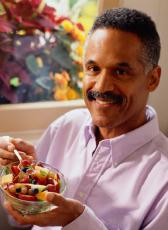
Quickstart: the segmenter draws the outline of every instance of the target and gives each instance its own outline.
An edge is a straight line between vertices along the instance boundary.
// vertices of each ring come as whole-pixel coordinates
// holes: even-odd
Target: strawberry
[[[47,180],[47,184],[52,184],[53,186],[56,182],[57,181],[52,178],[48,178]]]
[[[29,175],[25,175],[18,181],[21,183],[29,183]]]
[[[44,178],[38,178],[37,183],[37,184],[42,185],[46,185],[47,183],[47,182],[46,178],[42,179]]]
[[[12,171],[14,175],[18,175],[20,171],[19,167],[15,165],[14,164],[11,168]]]
[[[19,192],[18,197],[19,199],[29,201],[35,201],[38,199],[34,196],[32,195],[28,195],[20,194]]]
[[[21,163],[23,167],[30,166],[32,162],[29,160],[25,159],[24,160],[23,159]]]
[[[59,193],[59,184],[58,183],[54,185],[52,184],[48,184],[47,186],[47,190],[50,192],[54,192]]]

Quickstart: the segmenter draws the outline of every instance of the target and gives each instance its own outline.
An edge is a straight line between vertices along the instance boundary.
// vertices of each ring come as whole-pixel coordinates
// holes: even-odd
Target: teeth
[[[96,102],[103,105],[108,104],[113,102],[108,101],[104,101],[96,99]]]

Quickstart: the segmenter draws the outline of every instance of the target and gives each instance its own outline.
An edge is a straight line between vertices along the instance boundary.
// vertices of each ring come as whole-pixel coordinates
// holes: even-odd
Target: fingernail
[[[54,193],[50,192],[48,192],[47,197],[47,201],[52,202],[54,198],[55,194],[54,196]]]

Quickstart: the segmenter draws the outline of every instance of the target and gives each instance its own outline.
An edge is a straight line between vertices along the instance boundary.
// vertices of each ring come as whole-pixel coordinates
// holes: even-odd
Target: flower
[[[82,97],[82,89],[81,85],[83,76],[82,64],[83,46],[85,38],[85,33],[82,24],[73,22],[71,19],[63,15],[57,15],[56,9],[47,5],[44,0],[1,0],[0,5],[0,104],[5,103],[15,103],[48,100],[69,100]]]

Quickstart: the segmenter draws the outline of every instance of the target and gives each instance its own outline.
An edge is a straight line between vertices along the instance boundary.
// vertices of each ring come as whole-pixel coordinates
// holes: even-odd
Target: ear
[[[161,69],[160,66],[156,66],[155,68],[151,70],[148,74],[149,81],[148,82],[148,88],[149,92],[151,92],[155,90],[159,84],[160,80],[161,73]]]

